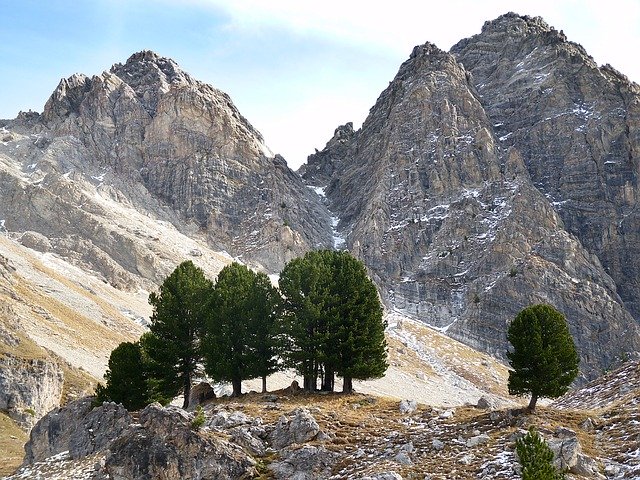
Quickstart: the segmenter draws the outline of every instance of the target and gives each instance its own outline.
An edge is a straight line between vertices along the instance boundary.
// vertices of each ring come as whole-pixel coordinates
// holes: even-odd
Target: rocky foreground
[[[568,478],[639,478],[640,458],[637,441],[640,434],[640,364],[632,362],[602,379],[531,415],[519,409],[497,409],[483,398],[477,405],[446,409],[362,394],[344,396],[340,394],[311,395],[289,388],[273,394],[248,394],[239,399],[214,399],[204,405],[204,424],[198,428],[194,421],[198,413],[153,404],[136,413],[129,413],[119,405],[108,403],[92,409],[90,397],[78,400],[45,416],[32,430],[23,465],[10,479],[42,478],[55,479],[114,479],[237,478],[316,479],[328,478],[389,479],[415,478],[444,479],[519,479],[514,450],[515,439],[533,424],[539,429],[556,454],[557,465],[569,471]]]

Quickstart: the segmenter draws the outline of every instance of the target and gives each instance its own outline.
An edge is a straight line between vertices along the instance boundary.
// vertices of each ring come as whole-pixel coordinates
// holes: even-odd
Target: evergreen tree
[[[284,318],[286,337],[288,341],[284,356],[286,365],[296,370],[303,378],[303,388],[310,392],[317,388],[317,380],[323,364],[324,348],[327,343],[327,304],[331,301],[330,286],[331,270],[327,251],[311,251],[303,257],[294,259],[287,263],[280,275],[279,286],[284,298]]]
[[[171,398],[182,392],[184,396],[183,409],[189,405],[192,377],[197,373],[201,359],[200,343],[204,327],[204,306],[207,294],[211,287],[211,282],[205,278],[204,272],[190,261],[184,261],[165,280],[157,293],[150,293],[149,302],[153,307],[153,313],[151,319],[150,332],[143,338],[142,347],[149,360],[150,372],[158,395],[163,398]]]
[[[578,373],[579,358],[564,316],[554,308],[548,305],[541,304],[530,306],[522,310],[510,324],[507,337],[513,348],[506,353],[512,368],[509,373],[508,387],[510,395],[531,395],[531,400],[528,408],[533,412],[539,397],[555,398],[564,394]]]
[[[129,410],[139,410],[152,401],[147,382],[147,375],[139,342],[123,342],[111,352],[108,364],[108,369],[104,376],[107,385],[99,384],[96,390],[96,404],[102,404],[105,400],[120,403]]]
[[[382,308],[373,282],[368,278],[363,264],[346,252],[324,250],[308,253],[302,258],[293,260],[286,265],[280,277],[280,287],[285,299],[285,309],[288,328],[287,333],[292,343],[286,355],[289,364],[305,377],[304,386],[307,390],[315,389],[317,376],[322,375],[322,389],[333,391],[335,374],[344,377],[343,392],[352,392],[352,379],[381,378],[388,366],[386,359],[386,341],[384,335],[385,324],[382,315]]]
[[[219,381],[231,381],[234,396],[241,395],[241,380],[259,377],[263,378],[263,389],[266,389],[266,376],[279,368],[277,361],[278,317],[279,295],[265,274],[257,274],[246,267],[235,262],[222,269],[212,290],[208,308],[207,331],[203,344],[206,374]]]
[[[385,334],[386,322],[383,321],[383,312],[375,285],[368,277],[364,265],[347,252],[342,251],[333,253],[333,283],[335,307],[335,314],[328,316],[332,320],[329,325],[327,350],[335,365],[337,374],[343,378],[343,392],[348,393],[352,392],[352,379],[382,378],[388,366]]]
[[[520,438],[516,441],[516,451],[518,459],[522,467],[521,475],[523,480],[564,480],[564,475],[558,471],[553,464],[554,455],[552,451],[546,443],[540,436],[534,427],[530,427],[529,432],[524,436]]]

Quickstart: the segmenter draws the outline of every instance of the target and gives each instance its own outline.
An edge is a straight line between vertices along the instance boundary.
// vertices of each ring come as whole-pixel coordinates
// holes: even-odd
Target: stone
[[[259,435],[254,434],[256,431],[243,426],[233,427],[230,431],[232,442],[244,448],[252,455],[260,457],[264,456],[266,452],[266,445]],[[264,433],[264,429],[262,429],[262,433]]]
[[[270,471],[276,479],[289,480],[305,480],[326,479],[331,476],[331,469],[339,457],[337,454],[328,450],[323,446],[318,446],[305,445],[296,449],[288,448],[280,453],[280,460],[271,463],[268,467]]]
[[[417,409],[417,402],[413,400],[409,400],[405,399],[400,402],[399,406],[399,410],[401,414],[409,414],[415,412]]]
[[[299,408],[292,412],[291,418],[284,415],[280,417],[269,437],[272,447],[278,450],[293,444],[298,444],[312,440],[320,433],[320,428],[314,417],[304,408]]]
[[[76,429],[80,427],[81,421],[92,409],[91,404],[94,397],[85,397],[78,400],[71,402],[63,407],[56,408],[40,419],[31,430],[29,440],[25,446],[25,454],[23,466],[42,461],[51,456],[70,450],[69,442]]]
[[[192,388],[190,394],[190,399],[188,407],[189,411],[190,410],[194,409],[197,405],[201,405],[207,401],[216,398],[215,392],[211,385],[207,382],[201,382],[193,387]]]
[[[478,401],[476,405],[477,408],[482,409],[490,409],[488,410],[495,408],[492,401],[487,398],[488,397],[482,396]]]
[[[437,451],[439,451],[443,449],[444,448],[444,444],[441,440],[434,438],[432,441],[432,448]]]
[[[403,480],[402,476],[396,472],[390,471],[392,472],[382,472],[371,475],[363,476],[365,477],[357,477],[361,480]]]
[[[482,435],[477,435],[470,438],[466,440],[466,446],[470,448],[476,447],[476,446],[484,444],[490,441],[490,437],[489,436],[485,434],[480,434]]]
[[[403,465],[411,465],[414,463],[413,462],[407,453],[408,452],[400,451],[393,458],[394,461]]]
[[[163,480],[178,478],[211,478],[230,479],[256,476],[255,460],[239,446],[212,435],[204,435],[191,429],[189,415],[182,415],[179,409],[164,408],[158,404],[151,404],[140,412],[140,426],[134,425],[113,441],[106,456],[104,470],[110,478],[122,479],[127,478],[153,478]]]
[[[0,410],[6,411],[10,417],[17,421],[26,428],[30,428],[49,411],[59,406],[63,390],[64,376],[62,369],[56,362],[45,358],[39,359],[23,359],[10,354],[0,355]],[[8,338],[12,338],[9,332]]]

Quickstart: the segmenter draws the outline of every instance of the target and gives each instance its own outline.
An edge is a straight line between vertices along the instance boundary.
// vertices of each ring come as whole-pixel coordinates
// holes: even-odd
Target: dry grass
[[[4,413],[0,412],[0,476],[4,476],[13,473],[22,462],[24,455],[24,445],[28,438],[28,434],[24,431],[10,418]]]

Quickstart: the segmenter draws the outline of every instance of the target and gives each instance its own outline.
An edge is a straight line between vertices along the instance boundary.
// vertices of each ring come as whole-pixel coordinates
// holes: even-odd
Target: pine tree
[[[192,379],[198,371],[201,360],[200,343],[204,327],[204,306],[207,294],[211,287],[211,282],[205,278],[204,272],[190,261],[184,261],[165,280],[157,293],[150,293],[149,302],[153,307],[153,313],[151,319],[150,331],[142,340],[142,347],[149,360],[150,373],[158,395],[164,398],[171,398],[182,392],[184,396],[183,409],[189,404]]]
[[[333,391],[335,374],[343,377],[343,392],[352,392],[352,380],[382,377],[388,366],[382,309],[374,283],[368,278],[363,264],[348,253],[324,250],[306,254],[302,259],[295,259],[285,266],[280,278],[280,287],[284,295],[289,328],[288,333],[293,343],[287,354],[288,361],[305,377],[305,389],[315,389],[317,376],[322,375],[322,389]]]
[[[279,295],[265,274],[257,274],[246,267],[235,262],[222,269],[211,292],[211,300],[208,306],[207,332],[203,344],[203,350],[206,373],[217,381],[231,381],[234,396],[241,395],[241,381],[259,377],[263,378],[263,389],[266,389],[266,376],[280,368],[277,362],[279,300]]]
[[[147,381],[147,370],[143,358],[139,342],[123,342],[111,352],[108,364],[108,369],[104,376],[107,385],[99,384],[96,390],[96,403],[100,404],[107,400],[120,403],[129,410],[139,410],[152,401]]]
[[[384,331],[387,325],[383,320],[383,313],[375,285],[368,277],[364,265],[347,252],[334,252],[332,256],[332,278],[335,306],[335,313],[329,316],[330,320],[327,336],[328,340],[326,347],[327,356],[333,359],[337,374],[343,378],[343,392],[348,393],[352,392],[352,379],[380,378],[388,367]]]
[[[532,395],[528,409],[534,411],[538,399],[543,397],[554,398],[564,394],[578,373],[579,358],[564,316],[554,308],[548,305],[541,304],[530,306],[522,310],[510,324],[507,337],[513,348],[506,353],[512,368],[509,373],[508,387],[510,395]]]
[[[330,299],[330,284],[331,272],[330,265],[326,260],[327,254],[320,251],[307,252],[304,257],[294,259],[286,264],[280,275],[279,286],[284,298],[284,320],[286,337],[288,341],[284,355],[286,366],[293,368],[304,378],[303,385],[305,390],[312,391],[316,389],[323,359],[323,348],[326,344],[327,303]]]
[[[553,464],[554,455],[552,451],[546,443],[540,436],[534,427],[530,427],[529,432],[524,436],[520,438],[516,441],[516,451],[518,459],[522,467],[521,475],[523,480],[564,480],[564,475],[558,471]]]

